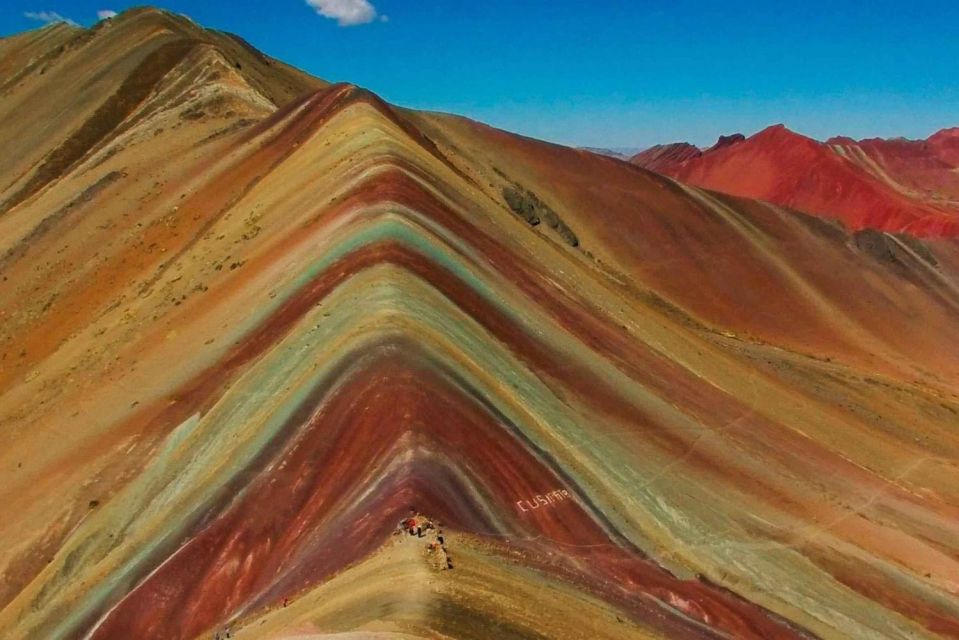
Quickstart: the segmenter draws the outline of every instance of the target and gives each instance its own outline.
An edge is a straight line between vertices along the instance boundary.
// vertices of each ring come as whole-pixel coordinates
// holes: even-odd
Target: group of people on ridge
[[[427,551],[432,554],[442,554],[441,562],[449,570],[454,569],[451,558],[446,547],[442,529],[437,528],[441,523],[434,524],[432,520],[418,513],[415,508],[411,506],[409,516],[401,520],[397,528],[396,534],[406,533],[411,536],[433,538],[427,542]]]

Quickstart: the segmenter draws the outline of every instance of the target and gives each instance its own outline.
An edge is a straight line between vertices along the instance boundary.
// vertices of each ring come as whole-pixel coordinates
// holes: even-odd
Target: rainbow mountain
[[[354,85],[325,83],[258,52],[242,40],[157,9],[135,9],[87,30],[60,24],[0,40],[0,346],[0,638],[210,638],[227,630],[235,638],[959,638],[959,243],[860,229],[773,205],[698,189],[612,158],[528,139],[458,117],[401,109]],[[398,525],[413,509],[444,532],[443,552]]]

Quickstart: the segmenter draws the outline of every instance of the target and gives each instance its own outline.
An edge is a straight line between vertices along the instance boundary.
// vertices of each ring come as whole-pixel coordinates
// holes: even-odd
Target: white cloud
[[[112,18],[118,15],[116,11],[107,9],[102,9],[97,11],[97,16],[99,20],[103,20]]]
[[[377,16],[376,8],[367,0],[306,0],[307,4],[314,8],[320,15],[337,21],[340,26],[353,26],[373,22]]]
[[[63,22],[75,26],[79,26],[76,22],[59,14],[54,11],[42,11],[34,12],[30,11],[28,12],[24,12],[24,16],[30,19],[46,23]]]

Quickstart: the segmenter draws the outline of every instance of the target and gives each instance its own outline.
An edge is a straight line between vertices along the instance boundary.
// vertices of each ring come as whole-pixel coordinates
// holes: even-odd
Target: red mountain
[[[798,134],[781,125],[774,125],[744,140],[739,136],[724,137],[710,149],[701,151],[687,144],[654,147],[633,157],[633,163],[694,185],[736,195],[754,198],[840,220],[853,229],[873,228],[888,231],[908,232],[921,236],[959,236],[959,128],[940,131],[926,140],[876,139],[856,141],[849,138],[833,138],[824,143]],[[666,157],[660,149],[683,149]]]
[[[942,160],[955,166],[959,164],[959,126],[947,129],[943,129],[932,136],[926,141],[938,156]]]
[[[653,146],[633,156],[630,161],[650,170],[668,174],[672,170],[686,161],[700,157],[704,154],[699,148],[689,143],[683,142]]]

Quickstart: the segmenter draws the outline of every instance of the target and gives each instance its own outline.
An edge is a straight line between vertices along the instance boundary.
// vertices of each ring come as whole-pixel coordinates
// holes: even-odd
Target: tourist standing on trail
[[[410,506],[410,515],[406,522],[406,527],[410,535],[417,535],[416,532],[418,513],[415,508],[416,507]]]

